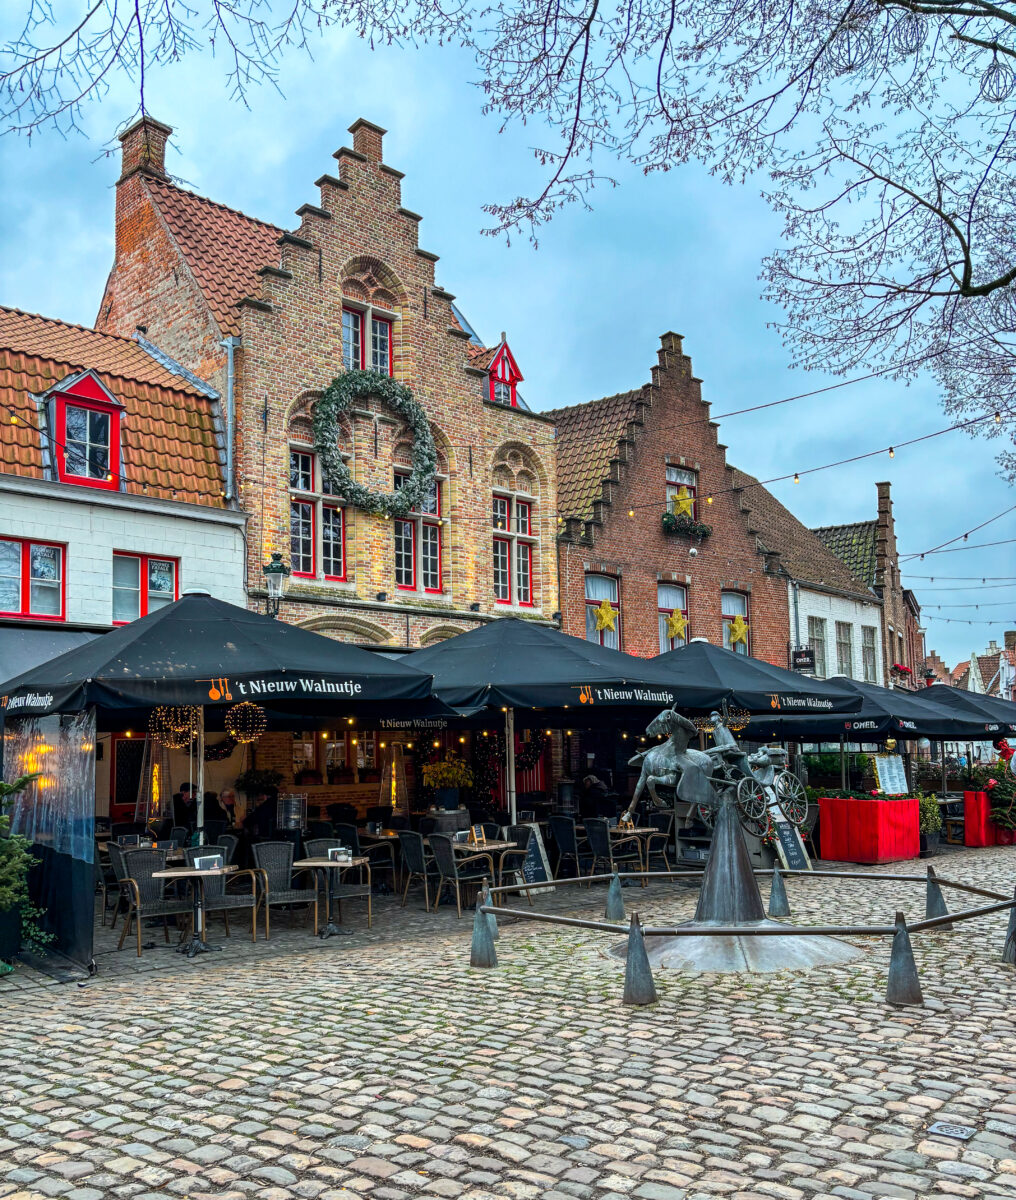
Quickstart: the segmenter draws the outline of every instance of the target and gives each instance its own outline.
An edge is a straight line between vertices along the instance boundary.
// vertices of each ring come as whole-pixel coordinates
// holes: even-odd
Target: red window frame
[[[443,555],[441,523],[423,520],[421,524],[421,539],[424,529],[433,529],[436,535],[437,555],[437,573],[438,587],[427,587],[424,582],[424,592],[431,594],[440,594],[442,590]],[[423,545],[421,540],[421,567],[424,565],[422,559]]]
[[[517,584],[520,573],[519,555],[524,547],[527,552],[528,560],[526,574],[529,600],[521,599],[521,590],[516,585],[516,593],[518,597],[518,606],[523,607],[534,607],[533,576],[533,543],[521,540],[516,542],[516,558],[515,567]]]
[[[494,603],[508,605],[512,604],[513,588],[513,558],[511,550],[511,540],[507,538],[494,537],[493,542],[494,546],[503,545],[506,549],[507,565],[506,572],[508,584],[508,593],[507,598],[499,598],[495,590]]]
[[[410,537],[410,560],[412,571],[412,580],[411,584],[399,583],[398,578],[398,562],[395,563],[396,573],[396,588],[400,590],[416,591],[416,521],[410,518],[396,518],[393,524],[393,536],[399,537],[399,525],[408,526]]]
[[[515,500],[515,507],[516,511],[515,516],[515,532],[520,535],[527,537],[532,536],[531,504],[527,501]],[[525,517],[525,527],[523,530],[521,517],[524,511]]]
[[[342,312],[343,316],[342,329],[343,336],[342,351],[343,365],[346,366],[345,323],[345,314],[351,314],[359,323],[359,352],[356,356],[359,360],[359,368],[362,369],[364,361],[365,345],[364,330],[365,324],[364,320],[365,314],[362,310],[348,306],[343,306]]]
[[[66,620],[66,596],[67,550],[66,544],[0,534],[0,540],[19,544],[21,557],[20,570],[20,585],[21,607],[19,611],[0,611],[0,617],[14,617],[24,619],[59,622]],[[37,614],[30,611],[31,598],[30,549],[32,545],[56,549],[60,552],[60,614]]]
[[[375,324],[384,325],[387,330],[388,360],[386,370],[382,372],[390,377],[394,375],[393,366],[394,359],[393,344],[393,323],[391,319],[375,316],[372,313],[371,318],[369,334],[371,341],[370,349],[372,369],[379,369],[374,365],[373,346],[374,328]],[[366,350],[365,339],[361,339],[364,343],[364,365],[366,357]]]
[[[518,407],[517,383],[522,377],[506,344],[503,343],[489,369],[489,400],[506,407]],[[508,401],[498,398],[499,386],[508,389]]]
[[[297,570],[294,565],[291,571],[292,577],[305,578],[316,578],[317,553],[316,536],[316,524],[314,510],[314,502],[309,500],[299,500],[290,498],[290,514],[295,507],[303,508],[309,511],[310,517],[311,552],[311,568],[310,572]],[[295,564],[297,556],[293,553],[292,536],[292,528],[290,524],[290,554],[291,562]]]
[[[621,623],[621,580],[619,576],[608,575],[601,572],[591,571],[584,574],[584,593],[585,591],[585,581],[591,577],[611,579],[615,582],[617,601],[607,601],[610,606],[617,614],[618,619],[616,623],[619,627]],[[603,600],[598,600],[585,597],[584,601],[586,609],[599,607]],[[599,630],[598,635],[598,644],[605,645],[605,636],[606,630]],[[621,629],[617,627],[616,631],[618,644],[616,648],[621,649],[622,634]],[[590,640],[587,635],[585,640]]]
[[[678,467],[673,464],[667,466],[694,476],[696,480],[692,483],[676,482],[666,479],[666,471],[665,475],[666,503],[667,512],[674,512],[673,501],[677,499],[677,493],[681,487],[685,488],[692,503],[692,520],[697,521],[699,516],[698,499],[698,472],[684,467]],[[674,495],[670,495],[673,488]]]
[[[55,395],[55,456],[59,481],[104,490],[119,490],[121,461],[120,446],[120,430],[121,408],[115,404],[90,398],[83,398],[71,393]],[[109,417],[109,457],[107,478],[99,479],[70,473],[66,468],[67,448],[66,421],[66,409],[68,405],[105,414]]]
[[[738,643],[745,646],[744,654],[751,657],[751,617],[750,594],[732,589],[724,589],[721,593],[721,614],[723,637],[724,644],[729,640],[726,635],[727,627],[732,624],[736,617],[723,614],[722,605],[724,595],[740,596],[745,602],[745,613],[741,614],[748,627],[748,637],[746,643]],[[743,652],[734,648],[735,654]]]
[[[347,577],[346,534],[345,508],[336,504],[323,503],[321,507],[322,533],[322,571],[326,580],[333,581],[346,581]],[[342,574],[328,574],[324,564],[324,514],[326,510],[338,513],[341,527],[341,539]]]
[[[511,511],[511,499],[506,496],[495,494],[492,499],[492,527],[506,532],[510,529]],[[503,512],[499,509],[503,505]]]
[[[679,644],[687,645],[690,640],[689,606],[687,585],[677,584],[658,583],[658,616],[670,617],[675,612],[680,612],[686,621],[684,640]],[[661,586],[670,586],[679,588],[684,591],[685,597],[684,608],[667,608],[659,605],[659,590]],[[679,648],[672,644],[678,639],[668,637],[668,650]]]
[[[139,611],[138,618],[148,615],[149,611],[149,579],[148,564],[151,559],[172,563],[174,567],[174,584],[173,601],[179,600],[179,559],[174,556],[150,554],[128,551],[119,551],[113,550],[113,558],[131,558],[139,561]],[[131,622],[113,619],[110,623],[115,626],[123,626]]]

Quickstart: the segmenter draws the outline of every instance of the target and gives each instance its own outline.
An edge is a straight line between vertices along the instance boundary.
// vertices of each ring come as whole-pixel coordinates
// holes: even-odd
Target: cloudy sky
[[[620,186],[595,192],[591,213],[572,206],[543,231],[539,248],[481,236],[484,203],[509,199],[538,181],[535,129],[499,132],[497,120],[483,115],[472,62],[453,50],[371,51],[355,40],[333,34],[311,61],[296,54],[283,66],[283,96],[268,89],[252,95],[250,109],[228,99],[217,63],[196,57],[147,79],[149,113],[175,128],[167,169],[195,190],[281,226],[295,226],[294,209],[318,198],[312,181],[335,166],[330,154],[349,140],[346,127],[360,115],[386,127],[385,160],[405,172],[403,203],[424,215],[420,245],[441,255],[437,276],[486,340],[505,329],[524,373],[526,400],[536,409],[589,400],[646,381],[662,331],[680,332],[715,415],[822,387],[834,379],[791,371],[774,322],[781,314],[760,300],[759,261],[778,242],[779,226],[752,186],[730,189],[693,166],[647,179],[634,170],[616,170]],[[112,254],[116,128],[138,103],[127,85],[118,84],[84,115],[82,135],[0,139],[5,218],[0,225],[0,302],[86,325],[93,321]],[[876,511],[875,481],[892,480],[900,552],[921,552],[981,523],[1014,503],[1011,489],[998,477],[990,444],[954,432],[912,448],[772,487],[808,526],[872,519]],[[900,442],[947,426],[931,381],[910,387],[874,380],[721,423],[730,461],[763,480]],[[906,577],[923,604],[929,643],[951,666],[1016,624],[1016,578],[984,591],[979,577],[1016,577],[1016,544],[933,555]],[[1016,536],[1014,513],[969,538],[972,545]]]

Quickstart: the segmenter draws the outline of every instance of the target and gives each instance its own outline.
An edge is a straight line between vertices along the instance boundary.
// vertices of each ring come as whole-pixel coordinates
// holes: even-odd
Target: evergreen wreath
[[[432,433],[426,415],[409,388],[388,376],[372,370],[350,370],[335,378],[313,408],[313,433],[315,450],[320,456],[323,472],[334,492],[344,497],[347,503],[369,513],[400,518],[413,510],[421,510],[427,501],[437,466],[437,457]],[[413,435],[412,470],[398,490],[388,493],[374,492],[355,481],[342,457],[338,444],[338,420],[357,399],[374,397],[382,401],[407,423]]]

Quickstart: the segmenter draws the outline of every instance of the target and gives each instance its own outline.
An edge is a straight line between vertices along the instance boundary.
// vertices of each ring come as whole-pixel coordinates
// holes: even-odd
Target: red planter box
[[[964,799],[964,845],[975,847],[993,846],[997,844],[997,829],[990,821],[990,807],[987,792],[964,791],[963,795]]]
[[[870,864],[904,860],[918,857],[920,848],[919,821],[919,801],[915,798],[875,800],[819,798],[821,855],[823,859]]]

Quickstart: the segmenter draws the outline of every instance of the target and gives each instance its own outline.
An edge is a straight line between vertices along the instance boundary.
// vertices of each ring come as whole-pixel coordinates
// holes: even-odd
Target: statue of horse
[[[706,752],[689,749],[689,741],[699,733],[694,723],[673,708],[664,710],[645,729],[648,736],[666,735],[669,741],[640,752],[629,760],[629,766],[641,766],[641,773],[632,800],[622,819],[628,819],[636,808],[642,793],[645,788],[658,808],[661,804],[655,788],[659,784],[675,786],[678,798],[692,805],[713,803],[713,792],[709,782],[714,764],[712,757]]]

